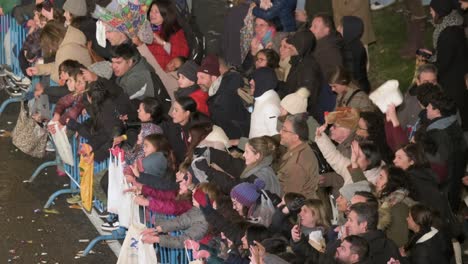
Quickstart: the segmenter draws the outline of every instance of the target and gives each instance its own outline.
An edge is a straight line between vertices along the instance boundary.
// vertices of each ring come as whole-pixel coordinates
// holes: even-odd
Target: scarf
[[[432,22],[435,28],[435,29],[433,33],[433,47],[436,51],[432,57],[431,57],[430,61],[433,62],[437,61],[437,43],[441,32],[448,27],[453,26],[459,26],[463,24],[463,19],[457,10],[452,10],[452,12],[448,15],[442,18],[442,22],[438,24],[434,24],[434,22]]]

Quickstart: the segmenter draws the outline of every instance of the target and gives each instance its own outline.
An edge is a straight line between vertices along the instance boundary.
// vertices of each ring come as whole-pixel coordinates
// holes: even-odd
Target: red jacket
[[[149,209],[154,212],[161,214],[172,215],[180,215],[191,209],[193,206],[191,200],[176,200],[177,195],[178,191],[163,191],[159,190],[143,185],[142,194],[149,199]]]
[[[83,98],[83,93],[78,94],[72,93],[70,93],[60,98],[55,107],[54,113],[61,115],[59,121],[62,125],[66,125],[66,120],[70,118],[71,119],[75,119],[75,121],[80,114],[81,114],[83,109],[84,109]]]
[[[175,97],[190,97],[196,102],[197,106],[197,111],[202,113],[208,116],[210,116],[209,108],[207,102],[207,101],[209,97],[208,93],[203,91],[197,84],[196,84],[189,87],[183,88],[179,88],[175,93]]]
[[[163,46],[158,44],[155,42],[147,46],[161,67],[165,70],[168,63],[174,58],[179,56],[188,57],[189,53],[189,48],[183,30],[179,30],[170,37],[168,41],[171,45],[170,55],[164,50]],[[154,33],[158,35],[158,36],[162,36],[160,31]]]

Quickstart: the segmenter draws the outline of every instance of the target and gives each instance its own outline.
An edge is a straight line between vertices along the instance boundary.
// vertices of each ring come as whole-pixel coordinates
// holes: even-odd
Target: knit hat
[[[219,67],[219,62],[217,56],[210,54],[211,55],[207,55],[202,61],[201,65],[198,69],[198,72],[202,72],[210,75],[217,76],[217,78],[220,74]]]
[[[255,83],[254,98],[257,98],[264,94],[265,92],[269,90],[273,90],[277,88],[278,82],[275,71],[271,68],[267,67],[264,67],[257,69],[253,72],[252,77]]]
[[[301,57],[311,52],[315,49],[316,44],[316,40],[314,34],[309,30],[303,30],[297,32],[293,35],[288,37],[286,40],[286,42],[294,46],[298,52],[298,55]]]
[[[212,130],[209,135],[205,137],[205,141],[214,142],[223,144],[226,149],[230,148],[231,146],[229,142],[229,139],[224,131],[221,127],[214,125],[213,124]]]
[[[206,207],[207,203],[206,194],[201,188],[197,188],[194,193],[193,196],[193,197],[197,202],[199,204],[203,207]],[[214,201],[211,201],[211,203],[212,205]]]
[[[371,192],[371,190],[370,185],[368,181],[361,181],[357,182],[344,185],[343,187],[339,189],[339,193],[348,201],[350,201],[353,196],[354,196],[356,192],[362,191]]]
[[[164,176],[167,168],[167,160],[162,152],[155,152],[144,158],[142,161],[143,168],[145,173],[160,178]]]
[[[196,83],[197,81],[197,71],[199,67],[194,61],[190,60],[188,61],[187,61],[178,69],[177,73],[180,74],[184,75],[187,79]]]
[[[336,124],[337,126],[347,128],[351,130],[355,130],[357,127],[360,116],[360,115],[357,109],[348,107],[339,107],[333,112],[326,114],[325,119],[326,123],[329,124]]]
[[[86,0],[66,0],[63,6],[63,10],[67,11],[73,15],[76,16],[86,16],[87,12]]]
[[[308,100],[309,95],[310,97],[310,93],[308,89],[304,87],[303,87],[299,89],[294,93],[288,95],[281,100],[280,105],[290,114],[295,114],[307,112]]]
[[[264,181],[260,179],[256,179],[254,183],[252,184],[253,183],[244,182],[237,185],[231,190],[230,194],[231,198],[236,200],[238,202],[244,206],[249,207],[250,207],[254,204],[255,204],[260,195],[260,190],[264,188],[265,187],[265,183]]]
[[[443,17],[447,15],[451,12],[453,8],[452,1],[444,0],[432,0],[430,3],[430,7],[441,17]]]

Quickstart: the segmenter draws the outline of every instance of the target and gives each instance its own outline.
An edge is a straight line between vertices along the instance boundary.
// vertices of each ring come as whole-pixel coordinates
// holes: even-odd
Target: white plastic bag
[[[126,192],[128,193],[123,193],[122,198],[120,202],[120,206],[118,211],[119,221],[120,226],[128,228],[130,227],[133,220],[134,219],[139,219],[139,215],[138,206],[134,206],[134,202],[133,200],[135,196],[132,192]],[[123,190],[127,189],[131,187],[126,181],[124,178]]]
[[[69,165],[73,166],[74,164],[73,154],[72,151],[71,146],[66,133],[66,126],[59,128],[58,122],[52,121],[47,125],[51,125],[55,126],[55,132],[52,136],[56,149],[56,150],[63,162]]]
[[[109,162],[108,177],[108,190],[107,211],[113,213],[118,214],[119,210],[120,204],[123,198],[123,186],[124,180],[123,169],[123,165],[121,159],[121,154],[119,153],[117,158],[110,152]]]

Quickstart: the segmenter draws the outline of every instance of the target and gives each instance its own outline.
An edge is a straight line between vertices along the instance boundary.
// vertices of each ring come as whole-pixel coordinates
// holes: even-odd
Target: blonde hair
[[[316,226],[321,226],[327,229],[330,227],[330,222],[326,212],[325,209],[324,205],[322,201],[318,199],[308,199],[304,201],[304,206],[308,207],[313,213],[317,218]]]

